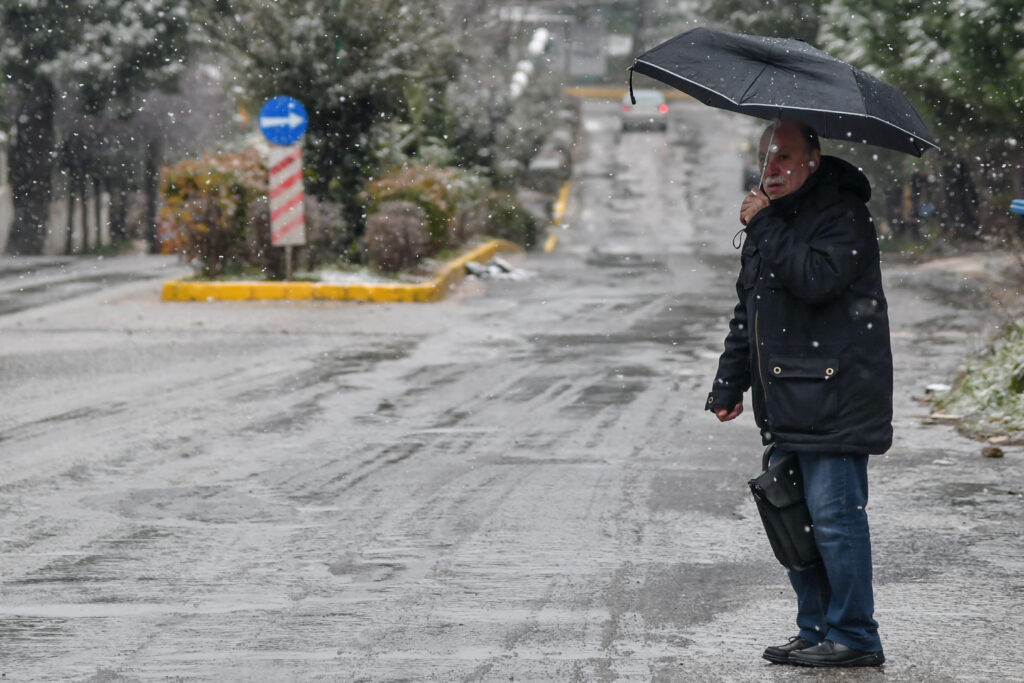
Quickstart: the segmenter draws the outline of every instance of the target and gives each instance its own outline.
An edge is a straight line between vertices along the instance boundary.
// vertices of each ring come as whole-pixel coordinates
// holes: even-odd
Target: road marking
[[[567,180],[562,185],[560,189],[559,194],[553,207],[552,216],[551,227],[558,227],[562,225],[567,208],[571,186],[571,182]],[[550,253],[557,247],[558,241],[558,236],[554,233],[549,233],[543,246],[544,253]]]

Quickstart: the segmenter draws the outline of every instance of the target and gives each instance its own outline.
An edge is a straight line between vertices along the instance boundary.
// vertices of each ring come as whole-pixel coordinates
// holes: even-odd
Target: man
[[[743,411],[743,392],[750,388],[755,419],[765,444],[775,443],[774,459],[789,451],[797,455],[803,475],[807,503],[822,563],[789,576],[797,597],[799,634],[783,645],[766,648],[763,656],[772,662],[816,666],[879,666],[885,661],[873,614],[872,577],[869,530],[866,516],[868,455],[885,453],[892,441],[892,364],[886,301],[882,287],[877,238],[867,206],[871,187],[863,174],[847,162],[821,154],[816,132],[797,120],[783,120],[765,130],[760,147],[762,165],[767,157],[762,191],[754,189],[742,202],[739,216],[747,235],[742,251],[737,303],[707,406],[722,422],[733,420]]]

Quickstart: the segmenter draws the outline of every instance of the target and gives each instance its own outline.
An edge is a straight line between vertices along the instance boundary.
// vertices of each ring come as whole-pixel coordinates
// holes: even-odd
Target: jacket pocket
[[[837,358],[812,358],[788,356],[770,356],[766,370],[766,400],[770,429],[775,432],[825,433],[835,430],[835,420],[838,410],[838,386],[836,379],[839,373]]]

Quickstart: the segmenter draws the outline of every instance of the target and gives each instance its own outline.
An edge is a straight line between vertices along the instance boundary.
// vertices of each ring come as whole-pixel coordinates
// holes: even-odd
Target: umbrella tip
[[[637,104],[635,97],[633,90],[633,74],[634,70],[633,66],[629,66],[629,92],[632,106]]]

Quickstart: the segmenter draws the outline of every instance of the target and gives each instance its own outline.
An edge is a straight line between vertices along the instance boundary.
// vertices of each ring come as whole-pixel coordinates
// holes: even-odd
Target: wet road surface
[[[749,414],[723,426],[702,410],[733,303],[737,253],[730,247],[740,195],[740,145],[752,124],[691,103],[674,104],[669,134],[617,132],[616,104],[587,102],[569,217],[554,254],[531,254],[517,263],[534,275],[522,281],[468,281],[440,304],[387,306],[340,303],[160,304],[159,281],[135,281],[22,306],[12,298],[0,322],[0,672],[6,680],[582,680],[744,681],[795,680],[983,681],[1024,679],[1019,633],[1024,625],[1023,450],[1012,446],[1003,460],[981,459],[980,446],[943,427],[921,425],[928,407],[913,400],[929,382],[948,381],[967,354],[982,348],[995,318],[976,282],[946,270],[886,264],[896,369],[896,444],[870,470],[878,620],[888,659],[884,671],[820,672],[768,665],[759,652],[795,633],[791,592],[764,539],[745,482],[759,468],[759,439]]]

